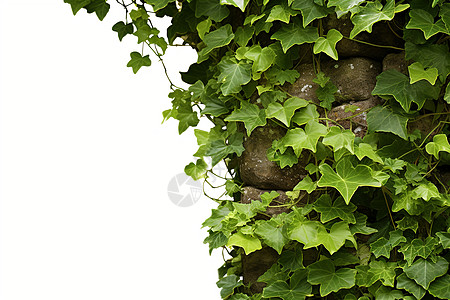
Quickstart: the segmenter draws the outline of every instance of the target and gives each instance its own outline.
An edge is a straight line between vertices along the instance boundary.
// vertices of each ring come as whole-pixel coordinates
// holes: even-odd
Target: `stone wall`
[[[367,130],[366,114],[364,111],[382,103],[381,99],[371,94],[376,82],[376,77],[383,71],[390,69],[395,69],[403,73],[407,73],[407,63],[404,59],[404,53],[387,48],[375,47],[349,40],[345,38],[337,44],[340,61],[329,60],[320,62],[320,69],[334,84],[338,89],[335,106],[327,114],[328,118],[332,119],[347,129],[351,128],[357,137],[363,137]],[[273,141],[281,138],[286,133],[285,129],[271,125],[255,129],[246,139],[244,143],[245,150],[241,156],[239,166],[241,178],[245,186],[242,193],[241,202],[246,203],[253,201],[260,201],[260,195],[267,191],[275,190],[281,195],[274,200],[274,204],[289,201],[285,191],[292,190],[296,184],[306,176],[305,165],[308,163],[300,158],[300,162],[292,167],[280,168],[276,163],[269,161],[266,154]],[[261,292],[265,284],[256,282],[257,278],[263,274],[278,258],[277,252],[270,248],[264,248],[243,257],[244,284],[250,284],[252,292]],[[318,86],[313,80],[316,76],[313,62],[300,64],[297,69],[301,76],[295,83],[285,88],[291,95],[319,103],[315,92]],[[372,35],[362,34],[357,37],[361,40],[375,44],[388,45],[402,47],[400,39],[392,31],[387,23],[376,23]],[[344,35],[348,36],[351,29],[351,22],[346,19],[329,19],[325,24],[325,29],[338,28]],[[268,215],[273,216],[283,212],[288,212],[288,208],[272,208],[267,211]],[[354,112],[345,109],[348,105],[358,106]],[[303,205],[301,200],[298,205]],[[327,124],[331,126],[336,124]]]

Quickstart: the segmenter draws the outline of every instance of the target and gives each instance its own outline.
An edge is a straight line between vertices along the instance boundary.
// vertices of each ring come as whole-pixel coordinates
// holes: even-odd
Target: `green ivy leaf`
[[[397,230],[389,232],[389,240],[388,240],[384,237],[379,238],[378,240],[370,244],[370,246],[372,253],[376,256],[374,257],[378,258],[381,256],[383,256],[389,259],[390,257],[390,251],[395,247],[399,245],[399,244],[407,241],[403,234],[401,230]]]
[[[342,34],[338,31],[334,29],[330,29],[327,34],[325,39],[325,37],[319,37],[319,38],[315,43],[313,49],[314,54],[319,54],[317,53],[323,52],[325,53],[332,58],[336,60],[338,60],[338,54],[336,48],[335,49],[337,42],[338,42],[343,38]]]
[[[252,66],[244,61],[238,61],[234,58],[225,58],[218,64],[220,72],[218,80],[222,84],[220,89],[225,96],[232,94],[238,93],[242,90],[242,86],[250,82],[251,78],[251,70]]]
[[[282,140],[283,143],[286,147],[291,146],[294,150],[297,156],[299,156],[303,149],[308,149],[316,153],[316,146],[318,141],[320,137],[325,136],[327,129],[324,125],[314,121],[309,121],[306,125],[304,130],[300,128],[290,129]]]
[[[410,20],[406,26],[407,29],[417,29],[422,30],[426,39],[428,39],[432,36],[440,32],[449,34],[444,22],[440,19],[435,23],[434,18],[430,13],[424,10],[420,9],[411,9],[409,13],[410,17]]]
[[[211,230],[209,232],[209,236],[206,238],[205,239],[203,243],[205,244],[209,244],[209,253],[211,256],[212,251],[217,248],[219,248],[225,246],[228,241],[228,239],[221,231],[215,232]]]
[[[391,289],[382,285],[376,290],[375,295],[375,299],[380,300],[389,300],[404,299],[403,296],[404,296],[402,292],[398,290]]]
[[[251,300],[251,298],[245,294],[239,293],[240,294],[235,294],[230,297],[229,300]]]
[[[203,114],[208,114],[216,117],[220,116],[229,112],[230,110],[226,104],[219,98],[211,97],[209,97],[202,101],[205,105],[205,108],[200,112]]]
[[[303,125],[306,124],[311,121],[318,121],[319,116],[320,116],[318,112],[317,111],[317,106],[313,104],[309,104],[305,107],[300,109],[296,112],[292,118],[292,122],[293,122],[299,125]]]
[[[242,144],[243,142],[243,133],[237,132],[239,133],[235,133],[228,138],[228,143],[226,143],[225,139],[219,139],[212,141],[208,146],[205,155],[212,157],[212,166],[216,165],[220,161],[225,158],[230,154],[236,153],[239,157],[245,149]]]
[[[370,110],[367,116],[368,132],[390,132],[395,134],[406,140],[407,138],[407,127],[408,118],[396,113],[389,108],[384,106],[377,106]]]
[[[286,100],[283,105],[277,102],[273,103],[270,103],[266,110],[267,118],[276,118],[288,127],[290,126],[290,121],[293,116],[295,111],[300,108],[305,107],[309,104],[306,100],[295,97],[293,97]]]
[[[420,110],[427,99],[437,99],[441,88],[432,86],[431,84],[425,81],[420,81],[410,85],[409,79],[407,76],[395,70],[391,69],[384,72],[377,76],[377,82],[372,94],[382,97],[391,96],[395,98],[406,112],[409,112],[412,103],[415,102]]]
[[[323,297],[331,293],[332,292],[336,292],[342,289],[347,289],[353,287],[355,283],[356,270],[348,268],[342,268],[336,271],[334,265],[332,261],[328,259],[316,262],[312,264],[307,267],[308,271],[308,282],[311,284],[320,284],[320,295]]]
[[[134,30],[134,28],[132,24],[131,23],[127,24],[126,24],[122,21],[118,22],[112,27],[112,30],[118,33],[118,37],[121,42],[123,38],[124,37],[129,34],[132,34]]]
[[[339,197],[332,203],[331,197],[327,194],[323,194],[314,202],[313,206],[314,210],[320,213],[320,219],[322,223],[325,223],[332,220],[336,218],[340,218],[342,220],[352,224],[356,223],[355,217],[353,213],[356,209],[356,206],[350,202],[347,206],[342,197]]]
[[[410,77],[410,83],[412,84],[418,81],[423,80],[427,80],[430,84],[434,85],[438,77],[438,70],[435,68],[429,68],[426,70],[420,62],[416,62],[408,66],[408,69]]]
[[[428,181],[422,181],[424,182],[420,182],[418,186],[413,190],[413,196],[416,198],[421,198],[426,201],[428,201],[432,198],[439,198],[440,194],[436,186],[432,183]]]
[[[291,16],[294,16],[298,14],[298,12],[290,8],[290,7],[283,3],[282,5],[275,5],[270,11],[270,13],[266,21],[267,22],[280,21],[289,24]]]
[[[436,234],[437,236],[440,240],[440,242],[444,249],[450,249],[450,233],[446,232],[437,232]]]
[[[266,298],[278,297],[284,300],[301,300],[306,298],[306,296],[310,296],[312,292],[312,286],[306,281],[307,274],[307,270],[298,270],[293,274],[289,285],[284,281],[276,281],[264,288],[262,296]]]
[[[429,293],[435,297],[442,299],[449,299],[450,291],[450,275],[447,274],[437,279],[431,283],[429,289],[428,288]]]
[[[438,70],[443,82],[444,80],[450,72],[450,55],[449,50],[447,45],[441,44],[433,44],[417,45],[410,42],[406,42],[405,45],[406,60],[413,60],[422,64],[426,68],[434,68],[438,69]]]
[[[291,7],[296,10],[300,10],[302,14],[303,20],[303,27],[305,27],[314,20],[322,18],[327,16],[330,12],[327,8],[319,5],[314,2],[316,1],[302,0],[291,0],[292,4]]]
[[[373,178],[371,169],[364,165],[358,165],[354,167],[349,160],[345,159],[339,161],[336,166],[336,172],[327,164],[322,164],[319,168],[322,176],[318,182],[318,187],[333,187],[337,189],[343,197],[346,203],[348,204],[355,191],[361,186],[369,186],[380,187],[381,183]]]
[[[393,19],[395,14],[395,0],[388,0],[384,7],[378,2],[368,2],[365,6],[361,8],[359,12],[351,17],[351,20],[354,25],[354,27],[350,33],[350,38],[352,39],[361,32],[364,31],[371,33],[373,24],[380,21],[388,20],[388,21]]]
[[[440,151],[444,151],[450,153],[450,145],[447,138],[446,134],[438,134],[433,137],[433,142],[429,142],[426,146],[426,149],[425,147],[427,153],[433,155],[437,159],[439,159],[439,153]]]
[[[241,9],[242,12],[244,12],[246,7],[250,1],[251,0],[220,0],[220,4],[224,5],[222,4],[232,5],[240,9]]]
[[[85,7],[88,13],[90,13],[95,12],[99,20],[102,21],[106,16],[110,9],[110,5],[105,1],[107,0],[94,0]]]
[[[282,252],[278,261],[283,267],[288,269],[292,271],[295,271],[300,269],[304,269],[303,262],[303,254],[302,249],[301,247],[297,247],[293,250],[286,250]]]
[[[257,221],[256,226],[255,233],[261,237],[266,244],[276,250],[280,255],[284,246],[289,240],[287,236],[286,227],[283,226],[283,221],[276,217],[266,221]]]
[[[225,6],[220,4],[219,0],[197,0],[196,3],[195,12],[195,16],[198,18],[202,16],[206,16],[210,18],[211,20],[216,22],[220,22],[228,16],[230,12],[228,8]]]
[[[196,163],[191,162],[190,164],[185,167],[184,171],[186,175],[190,176],[195,180],[206,177],[205,176],[205,174],[208,167],[207,163],[202,159],[198,159]]]
[[[73,13],[75,16],[77,12],[84,7],[89,4],[92,0],[64,0],[64,3],[70,4]]]
[[[330,7],[335,6],[340,10],[344,12],[350,11],[353,7],[354,8],[366,0],[329,0],[327,6]]]
[[[202,225],[202,227],[210,227],[212,231],[217,232],[219,232],[222,228],[222,219],[223,221],[226,216],[228,216],[231,211],[230,206],[226,205],[222,205],[224,206],[221,206],[216,209],[212,209],[212,211],[211,216],[204,221]]]
[[[283,24],[280,30],[274,33],[271,38],[275,39],[280,41],[284,52],[286,53],[288,49],[295,45],[300,45],[306,43],[314,43],[319,37],[318,33],[317,28],[313,27],[308,27],[304,28],[296,22],[293,22],[289,24]]]
[[[262,246],[260,241],[258,238],[248,234],[245,234],[240,231],[237,232],[230,237],[228,241],[227,246],[235,246],[242,247],[247,255],[250,253],[254,252],[254,251],[262,249]]]
[[[413,263],[416,257],[419,256],[426,259],[430,256],[438,242],[436,238],[432,237],[427,237],[425,241],[419,239],[415,239],[410,243],[404,244],[399,250],[399,252],[403,253],[404,258],[407,262],[409,267]]]
[[[242,281],[240,281],[238,276],[234,274],[231,274],[221,279],[216,283],[219,288],[221,288],[221,290],[220,294],[222,299],[224,299],[229,296],[233,294],[235,288],[236,288],[243,285]]]
[[[346,240],[352,242],[356,249],[357,245],[356,241],[353,236],[350,230],[347,222],[342,221],[333,224],[331,228],[329,233],[325,230],[319,230],[317,237],[320,244],[323,244],[326,249],[332,254],[338,251],[344,244]]]
[[[133,23],[136,25],[137,29],[133,34],[134,35],[138,38],[138,43],[142,43],[150,39],[150,35],[156,35],[160,32],[156,28],[152,28],[148,25],[146,20],[140,18]]]
[[[247,131],[248,137],[254,129],[259,126],[264,126],[266,123],[266,114],[264,109],[260,109],[257,105],[248,103],[247,101],[241,101],[241,108],[232,112],[224,121],[239,121],[244,122],[245,127]]]
[[[355,136],[352,131],[348,130],[343,130],[339,127],[335,126],[330,128],[327,134],[323,139],[323,144],[333,147],[334,152],[344,148],[348,150],[352,155],[354,152],[354,142]]]
[[[134,74],[136,74],[141,67],[145,66],[149,66],[151,65],[151,61],[149,57],[149,55],[143,56],[138,52],[132,52],[131,54],[130,52],[131,60],[128,62],[127,66],[132,68]]]
[[[404,218],[398,221],[396,221],[397,225],[397,228],[403,231],[409,229],[416,233],[419,225],[417,219],[413,217],[409,216],[405,216]]]
[[[317,188],[317,183],[312,181],[308,174],[307,176],[300,181],[294,188],[293,191],[306,190],[309,194]]]
[[[266,71],[274,62],[275,60],[275,52],[269,47],[262,48],[258,45],[254,45],[244,54],[245,58],[249,59],[253,61],[252,69],[253,73]]]
[[[234,36],[231,25],[227,24],[220,27],[216,30],[209,33],[205,35],[203,40],[206,45],[207,46],[199,51],[198,56],[198,63],[200,63],[208,58],[208,55],[213,49],[220,48],[229,44],[233,40]]]
[[[361,143],[354,149],[355,151],[355,155],[359,158],[357,159],[361,160],[365,157],[369,158],[375,162],[382,164],[384,164],[384,163],[381,157],[377,154],[372,145],[365,143]]]
[[[396,276],[396,274],[395,270],[397,267],[397,263],[395,262],[386,262],[383,260],[375,260],[370,262],[370,268],[368,272],[369,274],[373,276],[373,280],[377,281],[377,279],[381,281],[383,285],[387,286],[394,287],[394,280]]]
[[[445,258],[438,256],[435,262],[421,258],[417,259],[411,266],[404,267],[404,271],[408,277],[412,279],[421,286],[426,289],[428,289],[430,285],[436,278],[446,274],[449,264]]]
[[[357,212],[354,213],[356,220],[356,224],[350,224],[349,229],[350,227],[350,230],[353,235],[357,233],[368,235],[369,235],[378,231],[377,229],[373,228],[367,226],[367,216],[361,213]]]
[[[412,294],[418,299],[421,299],[426,294],[426,290],[415,282],[407,277],[405,273],[403,273],[398,276],[396,280],[397,280],[396,288],[399,289],[403,289]]]

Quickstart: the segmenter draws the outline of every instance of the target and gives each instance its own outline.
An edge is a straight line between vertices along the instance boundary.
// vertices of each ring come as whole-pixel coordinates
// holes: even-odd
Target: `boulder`
[[[245,151],[241,155],[239,163],[240,174],[241,178],[245,185],[253,186],[257,188],[269,190],[292,190],[298,182],[304,178],[307,173],[304,167],[305,163],[300,162],[292,167],[286,167],[282,169],[274,162],[270,161],[267,157],[267,151],[271,146],[273,141],[282,138],[285,134],[286,130],[281,127],[277,126],[266,125],[255,129],[252,133],[244,142]]]
[[[338,62],[323,62],[320,67],[327,77],[328,76],[338,89],[336,99],[340,102],[357,101],[361,101],[373,98],[371,93],[376,83],[376,77],[381,71],[381,64],[371,59],[358,57],[343,59]],[[293,84],[288,87],[288,92],[294,96],[319,103],[316,93],[318,85],[312,81],[316,76],[313,64],[304,64],[299,66],[297,70],[300,74],[299,79]]]
[[[392,53],[387,55],[383,60],[382,64],[382,68],[383,72],[387,70],[393,69],[398,71],[406,75],[408,75],[408,64],[406,60],[405,59],[405,54],[406,53],[403,52],[399,53]]]
[[[265,247],[260,250],[251,253],[247,255],[242,254],[243,280],[245,285],[250,286],[251,293],[261,293],[266,284],[262,282],[257,282],[257,279],[262,275],[278,260],[279,256],[277,252],[273,249],[269,247]]]

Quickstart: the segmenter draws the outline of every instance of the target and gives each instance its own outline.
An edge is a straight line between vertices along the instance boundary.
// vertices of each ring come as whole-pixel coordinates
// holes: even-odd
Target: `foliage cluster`
[[[207,118],[214,124],[209,131],[195,129],[199,150],[193,155],[199,159],[185,167],[186,173],[194,178],[207,180],[213,174],[212,167],[224,160],[229,172],[223,194],[234,199],[213,199],[219,206],[203,224],[210,229],[206,240],[211,250],[224,247],[233,257],[219,269],[221,297],[229,300],[326,298],[335,299],[395,299],[450,298],[450,258],[449,183],[442,180],[439,172],[450,165],[449,122],[450,89],[447,78],[450,72],[449,34],[450,30],[450,2],[442,0],[370,0],[144,0],[116,0],[126,10],[125,19],[112,27],[121,41],[126,35],[134,35],[143,49],[132,53],[128,65],[135,72],[152,63],[145,51],[151,51],[159,58],[179,38],[198,51],[198,59],[181,78],[191,86],[186,90],[171,84],[172,107],[163,113],[164,119],[178,119],[180,134],[199,123],[199,117]],[[357,40],[362,32],[371,33],[376,22],[387,22],[402,29],[404,44],[404,49],[410,76],[391,69],[380,74],[372,94],[384,98],[384,104],[360,113],[367,113],[368,133],[362,138],[327,117],[327,111],[337,104],[335,85],[320,70],[320,62],[328,59],[339,60],[336,44],[344,39]],[[277,191],[268,192],[249,204],[239,203],[242,184],[237,161],[244,150],[243,142],[255,129],[268,124],[284,127],[287,135],[273,143],[266,155],[283,169],[306,159],[309,174],[288,194],[291,202],[276,204]],[[252,294],[242,280],[241,257],[268,246],[280,254],[279,260],[257,281],[267,283],[262,293]],[[304,55],[312,55],[316,70],[320,104],[290,95],[284,87],[300,78],[296,67]],[[106,0],[65,0],[75,13],[83,8],[103,19],[110,8]],[[353,28],[348,37],[334,28],[324,32],[323,21],[331,15],[350,18]],[[171,17],[166,39],[159,36],[159,30],[152,25],[152,17]],[[432,117],[434,124],[428,131],[408,130],[409,125],[421,122]],[[266,213],[266,208],[277,205],[289,208],[289,212],[270,217]],[[314,258],[309,257],[306,265],[303,260],[304,249],[316,249]],[[206,164],[205,157],[212,158],[212,165]]]

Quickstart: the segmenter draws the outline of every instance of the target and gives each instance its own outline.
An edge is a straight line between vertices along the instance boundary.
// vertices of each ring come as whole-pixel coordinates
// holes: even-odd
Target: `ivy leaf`
[[[131,23],[127,24],[126,24],[122,21],[118,22],[112,27],[112,30],[118,33],[118,37],[121,42],[123,38],[123,37],[129,34],[132,34],[134,30],[134,28],[132,24]]]
[[[365,157],[369,158],[375,162],[382,164],[384,164],[383,160],[382,159],[376,152],[373,148],[372,145],[365,143],[361,143],[354,149],[355,151],[355,155],[359,158],[357,159],[361,160]]]
[[[339,127],[335,126],[330,128],[327,134],[323,139],[323,144],[333,147],[335,152],[340,149],[344,148],[348,150],[352,155],[354,152],[354,142],[355,136],[352,131],[348,130],[343,130]]]
[[[145,2],[153,6],[153,11],[155,11],[155,12],[166,7],[168,4],[173,2],[176,0],[145,0]]]
[[[295,111],[300,108],[305,107],[309,104],[306,100],[295,97],[293,97],[286,100],[282,106],[279,102],[270,103],[266,110],[267,118],[276,118],[288,127],[290,126],[290,121],[293,116]]]
[[[368,112],[367,116],[368,132],[390,132],[397,135],[402,138],[406,140],[407,138],[407,127],[408,118],[396,113],[389,108],[384,106],[376,106]]]
[[[429,68],[426,70],[420,62],[416,62],[408,66],[408,69],[410,77],[410,83],[412,84],[418,81],[422,80],[426,80],[431,83],[430,84],[434,85],[438,77],[438,70],[435,68]]]
[[[219,288],[221,288],[220,294],[222,299],[224,299],[229,296],[233,294],[235,288],[236,288],[243,285],[242,281],[240,281],[238,276],[234,274],[231,274],[219,280],[216,284]]]
[[[70,4],[73,13],[75,16],[77,12],[84,7],[89,4],[92,0],[64,0],[64,3]]]
[[[219,0],[197,0],[196,3],[195,12],[195,16],[198,18],[202,16],[206,16],[210,18],[211,20],[216,22],[220,22],[228,16],[230,12],[228,8],[225,6],[220,4]]]
[[[212,211],[211,216],[204,221],[202,225],[202,227],[210,227],[212,231],[217,232],[219,232],[222,228],[222,221],[231,211],[229,206],[228,205],[225,205],[221,206],[216,209],[212,209]]]
[[[228,241],[227,246],[235,246],[242,247],[247,255],[250,253],[254,252],[254,251],[262,249],[262,246],[260,241],[258,238],[251,235],[242,233],[241,230],[231,236]]]
[[[238,294],[234,294],[228,299],[231,300],[251,300],[251,298],[245,294],[240,293]]]
[[[355,283],[356,270],[348,268],[342,268],[336,271],[334,264],[331,260],[327,259],[316,262],[312,264],[307,267],[308,271],[308,282],[313,285],[320,284],[320,295],[323,297],[331,293],[332,292],[336,292],[342,289],[347,289],[353,287]]]
[[[283,267],[288,269],[292,271],[295,271],[300,269],[304,269],[303,262],[303,254],[302,249],[301,247],[297,247],[293,250],[288,250],[282,252],[278,261]]]
[[[274,33],[271,37],[272,38],[280,41],[284,52],[286,53],[288,49],[295,45],[300,45],[306,43],[312,43],[316,41],[319,37],[318,33],[317,28],[313,27],[308,27],[304,28],[296,22],[293,22],[289,24],[283,24],[280,30]]]
[[[300,128],[290,129],[282,140],[283,143],[286,147],[291,146],[294,150],[297,156],[299,156],[303,149],[308,149],[316,153],[316,148],[319,138],[325,135],[328,129],[324,125],[314,121],[309,121],[306,125],[304,130]]]
[[[445,23],[440,19],[434,24],[434,17],[428,12],[424,10],[420,9],[411,9],[409,14],[410,16],[410,20],[406,26],[407,29],[417,29],[422,30],[426,39],[428,39],[432,36],[440,32],[449,34],[448,33]]]
[[[357,212],[354,213],[356,221],[356,224],[352,224],[349,226],[350,230],[353,235],[357,233],[368,235],[369,235],[378,231],[377,229],[373,228],[367,226],[367,216],[361,213]]]
[[[271,22],[279,20],[280,21],[289,24],[290,18],[291,16],[295,16],[299,13],[297,12],[286,5],[275,5],[270,11],[270,13],[266,21],[267,22]]]
[[[397,282],[396,287],[398,289],[403,289],[412,294],[418,299],[421,299],[426,294],[426,290],[415,282],[407,277],[405,273],[401,273],[396,279]]]
[[[333,187],[337,189],[343,197],[347,205],[348,204],[355,191],[361,186],[370,186],[379,187],[381,186],[380,182],[374,179],[370,168],[364,165],[358,165],[354,168],[349,160],[345,159],[339,161],[336,166],[336,172],[327,164],[322,164],[319,168],[322,176],[318,182],[318,187]]]
[[[269,246],[276,250],[280,255],[284,246],[289,240],[287,237],[286,229],[287,228],[283,226],[283,222],[275,218],[265,221],[257,221],[256,226],[255,233],[262,237],[263,241]]]
[[[306,124],[311,121],[317,121],[320,115],[317,111],[317,106],[313,104],[308,104],[307,106],[298,110],[294,115],[292,119],[293,122],[299,125],[303,125]]]
[[[149,66],[151,65],[151,61],[149,57],[149,55],[143,56],[138,52],[132,52],[131,54],[130,52],[131,60],[128,62],[127,66],[132,68],[134,74],[136,74],[141,67],[144,66]]]
[[[197,180],[204,177],[207,169],[208,167],[207,163],[202,159],[198,159],[196,163],[191,162],[190,164],[186,166],[184,170],[186,174],[186,175],[190,176],[195,180]]]
[[[326,230],[323,225],[319,222],[315,221],[303,220],[295,220],[289,227],[288,237],[293,240],[295,240],[303,244],[304,244],[304,249],[306,249],[319,246],[321,244],[318,240],[318,234],[319,230]]]
[[[395,270],[397,267],[397,263],[395,262],[386,262],[383,260],[375,260],[371,262],[370,263],[370,268],[368,272],[369,274],[373,276],[373,280],[377,281],[377,279],[381,281],[383,285],[387,286],[394,287],[394,280],[396,276],[396,274]]]
[[[438,69],[440,76],[445,79],[450,72],[450,55],[449,50],[447,45],[441,44],[433,44],[417,45],[410,42],[406,42],[405,45],[406,60],[413,60],[422,64],[426,68],[434,68]]]
[[[250,1],[251,0],[220,0],[220,4],[225,4],[232,5],[239,8],[243,12],[244,12],[247,5]]]
[[[269,47],[262,48],[258,45],[254,45],[245,53],[244,57],[253,61],[252,69],[253,73],[266,71],[274,62],[275,60],[275,52]]]
[[[431,282],[435,280],[436,278],[446,274],[449,264],[445,258],[438,256],[435,262],[421,258],[417,260],[410,266],[404,267],[404,271],[408,277],[412,279],[421,286],[426,289],[428,289]]]
[[[327,6],[330,7],[335,6],[340,10],[344,12],[351,11],[349,10],[356,6],[357,6],[366,0],[329,0]]]
[[[212,166],[216,165],[220,161],[225,158],[230,154],[235,153],[240,156],[245,149],[242,144],[243,140],[243,133],[238,132],[230,136],[228,140],[228,145],[224,139],[218,139],[213,141],[208,145],[208,149],[206,150],[205,155],[212,157]]]
[[[323,52],[325,53],[332,58],[336,60],[338,60],[338,54],[336,48],[335,49],[337,42],[338,42],[343,38],[342,34],[338,31],[334,29],[332,29],[327,32],[326,38],[322,37],[318,37],[320,38],[315,42],[313,49],[314,54],[319,54],[317,53]]]
[[[317,183],[312,181],[308,174],[307,176],[300,181],[294,188],[293,191],[304,190],[308,192],[306,193],[310,193],[316,189],[317,185]]]
[[[436,186],[432,183],[428,181],[423,181],[425,182],[421,182],[413,191],[413,194],[415,198],[421,198],[426,201],[428,201],[432,198],[439,198],[440,194]]]
[[[322,224],[332,220],[336,218],[340,218],[342,220],[352,224],[356,223],[355,217],[353,213],[356,209],[356,206],[350,202],[347,206],[342,197],[339,197],[332,203],[331,197],[327,194],[323,194],[315,201],[313,205],[314,209],[321,214],[320,217]]]
[[[439,159],[439,153],[440,151],[444,151],[450,153],[450,145],[447,139],[447,138],[446,134],[438,134],[433,137],[433,142],[429,142],[426,146],[426,152],[429,154],[434,155],[435,159]]]
[[[217,117],[224,114],[228,113],[230,110],[224,102],[219,98],[211,97],[206,99],[202,102],[205,104],[205,108],[200,112],[203,114],[208,114]]]
[[[207,59],[209,53],[214,49],[222,47],[228,45],[234,37],[230,23],[225,25],[220,27],[216,30],[209,33],[204,36],[203,40],[206,45],[207,46],[199,51],[198,56],[198,64]]]
[[[197,114],[194,110],[193,112],[192,106],[188,103],[183,103],[183,105],[179,105],[178,110],[177,109],[175,119],[179,120],[178,130],[179,134],[183,133],[185,131],[191,126],[193,126],[193,127],[197,125],[199,121]]]
[[[403,231],[409,229],[416,233],[419,225],[417,219],[413,217],[409,216],[405,216],[404,218],[398,221],[396,221],[397,225],[397,228]]]
[[[99,20],[102,21],[110,10],[110,5],[104,0],[93,0],[90,4],[85,7],[89,14],[90,13],[95,12]]]
[[[305,27],[314,20],[322,18],[328,15],[331,12],[328,9],[315,3],[315,1],[303,0],[293,0],[292,3],[291,7],[296,10],[300,10],[302,12],[303,22],[303,27]]]
[[[211,230],[209,232],[209,236],[206,238],[205,239],[203,243],[205,244],[209,244],[209,253],[211,256],[212,251],[217,248],[225,246],[228,240],[228,238],[220,231],[215,232]]]
[[[352,39],[362,31],[372,32],[372,26],[377,22],[385,20],[393,20],[395,13],[395,0],[388,0],[384,7],[378,2],[370,2],[365,5],[359,12],[351,17],[351,20],[354,25],[354,27],[350,33],[350,38]]]
[[[437,279],[431,283],[429,289],[428,288],[429,293],[435,297],[442,299],[448,299],[450,294],[450,275],[447,274]]]
[[[436,234],[437,236],[440,240],[440,242],[444,249],[450,249],[450,233],[446,232],[437,232]]]
[[[266,114],[264,109],[260,109],[257,105],[251,104],[247,101],[241,101],[241,108],[232,112],[224,121],[239,121],[244,122],[245,127],[247,131],[248,137],[254,129],[259,126],[264,126],[266,123]]]
[[[409,267],[413,263],[416,257],[419,256],[426,259],[430,256],[438,242],[436,238],[432,237],[427,237],[424,243],[424,241],[420,239],[415,239],[410,243],[403,245],[399,250],[399,252],[403,253],[404,258],[407,262]]]
[[[346,240],[352,242],[356,249],[357,244],[350,230],[347,222],[341,221],[342,222],[334,223],[332,226],[329,233],[325,230],[320,230],[318,234],[318,239],[321,244],[323,244],[326,249],[332,254],[338,251],[344,244]]]
[[[238,61],[234,58],[225,58],[218,64],[220,72],[218,79],[219,82],[222,83],[220,89],[225,96],[232,94],[238,93],[242,90],[242,86],[250,82],[251,78],[251,65],[246,63],[243,61]]]
[[[395,98],[406,112],[409,112],[412,103],[415,102],[420,110],[427,99],[437,99],[441,88],[432,86],[431,84],[425,81],[420,81],[410,85],[409,79],[407,76],[395,70],[391,69],[384,72],[377,76],[376,86],[372,92],[373,95],[377,95],[381,97],[391,96]]]
[[[306,298],[306,296],[310,296],[312,292],[312,286],[306,281],[307,271],[305,270],[298,270],[292,275],[289,286],[285,281],[276,281],[264,288],[262,296],[266,298],[278,297],[284,300],[301,300]]]
[[[401,291],[388,288],[383,285],[382,285],[376,290],[375,295],[375,299],[380,300],[389,300],[404,299],[403,296],[404,296]]]
[[[391,231],[389,234],[389,240],[388,240],[384,237],[379,238],[378,240],[370,244],[370,246],[372,253],[376,256],[374,257],[378,258],[381,256],[383,256],[389,259],[390,257],[390,251],[401,243],[407,241],[405,237],[403,235],[401,230],[394,230],[396,231]]]

